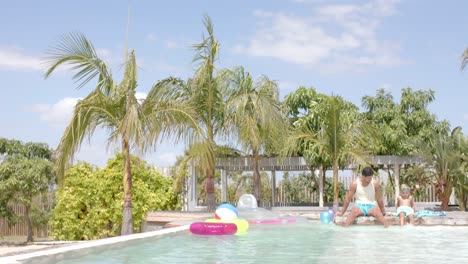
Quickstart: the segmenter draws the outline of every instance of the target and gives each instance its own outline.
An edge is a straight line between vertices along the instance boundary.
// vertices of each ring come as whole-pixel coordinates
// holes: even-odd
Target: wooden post
[[[227,183],[227,174],[226,170],[222,169],[221,172],[221,202],[227,202],[227,194],[228,190]]]
[[[324,207],[323,192],[324,178],[324,174],[322,169],[321,167],[319,171],[318,169],[319,183],[319,207]],[[317,171],[316,169],[315,174]]]
[[[395,198],[394,202],[395,207],[397,205],[397,201],[399,196],[399,188],[400,182],[399,184],[400,168],[400,164],[394,164],[394,170],[395,194]]]
[[[190,165],[188,171],[189,171],[188,190],[188,205],[187,207],[188,211],[195,211],[196,206],[198,205],[197,182],[197,175],[195,167],[192,165]]]
[[[272,193],[271,202],[271,207],[274,207],[275,205],[275,196],[276,180],[276,172],[277,171],[273,170],[271,172],[271,195]]]

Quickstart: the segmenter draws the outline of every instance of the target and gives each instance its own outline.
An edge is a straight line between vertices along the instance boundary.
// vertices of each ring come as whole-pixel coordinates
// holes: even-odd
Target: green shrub
[[[50,223],[53,230],[52,234],[55,238],[63,240],[87,240],[119,235],[122,220],[123,202],[123,162],[122,157],[119,153],[116,158],[110,159],[105,168],[99,169],[86,163],[80,163],[67,171],[63,187],[57,193],[57,205],[54,210],[52,219]],[[146,163],[132,156],[132,167],[133,189],[132,196],[134,232],[138,232],[147,212],[153,210],[170,210],[176,208],[178,198],[174,193],[172,179],[163,176],[155,170],[148,167]]]

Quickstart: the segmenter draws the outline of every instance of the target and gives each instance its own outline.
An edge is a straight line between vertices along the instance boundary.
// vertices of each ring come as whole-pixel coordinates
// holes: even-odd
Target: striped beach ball
[[[236,208],[232,205],[227,203],[225,203],[218,206],[215,212],[215,219],[228,220],[238,219],[238,212]]]

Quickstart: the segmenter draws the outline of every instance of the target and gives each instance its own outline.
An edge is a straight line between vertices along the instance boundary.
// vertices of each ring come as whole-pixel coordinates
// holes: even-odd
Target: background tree
[[[23,144],[21,141],[11,140],[0,138],[0,154],[8,154],[0,165],[0,198],[3,214],[8,217],[12,217],[12,212],[7,206],[7,202],[14,202],[22,204],[25,209],[24,218],[28,227],[27,242],[33,242],[33,222],[31,216],[32,212],[40,209],[34,207],[32,201],[35,196],[46,191],[53,185],[54,177],[51,160],[52,156],[52,151],[48,148],[47,144],[30,142]]]
[[[264,155],[269,145],[275,145],[273,142],[281,138],[281,134],[287,131],[283,127],[284,122],[282,116],[277,83],[262,75],[258,80],[254,81],[250,74],[240,67],[232,71],[228,71],[229,78],[228,83],[225,87],[228,87],[228,96],[226,106],[226,126],[233,128],[242,150],[252,155],[253,181],[253,193],[257,200],[259,206],[263,206],[262,184],[259,166],[259,161],[262,155]]]
[[[464,70],[468,62],[468,49],[467,47],[461,55],[461,70]]]
[[[418,141],[418,149],[414,152],[424,158],[426,168],[426,172],[433,176],[436,180],[435,187],[436,185],[436,194],[441,202],[441,208],[444,210],[448,210],[448,205],[454,182],[458,175],[461,164],[461,161],[458,150],[458,135],[461,130],[460,126],[451,131],[453,132],[449,135],[435,132],[432,139],[429,141]]]
[[[438,122],[434,114],[430,113],[428,109],[429,104],[435,100],[435,93],[431,90],[426,91],[420,90],[413,91],[411,88],[405,88],[401,90],[401,97],[399,102],[395,102],[391,93],[387,92],[383,89],[378,89],[375,97],[365,95],[362,99],[362,105],[365,110],[364,115],[367,120],[375,125],[377,130],[376,139],[373,144],[369,144],[373,155],[387,155],[406,156],[415,150],[417,141],[431,141],[433,131],[441,132],[449,130],[447,121]],[[400,182],[400,179],[393,179],[392,172],[395,168],[388,164],[385,169],[389,175],[390,190],[392,187],[395,192],[395,200],[399,195],[399,186],[394,182]],[[417,175],[414,170],[409,174],[403,171],[402,175]],[[423,184],[427,182],[422,177],[419,183]],[[408,165],[405,169],[410,169]]]
[[[315,138],[303,137],[296,137],[301,134],[301,130],[310,132],[318,135],[322,127],[322,118],[325,114],[321,112],[325,109],[319,105],[326,103],[327,95],[317,93],[314,87],[308,88],[301,86],[295,91],[287,95],[283,103],[286,109],[287,114],[291,123],[290,126],[293,130],[292,135],[292,140],[288,141],[292,144],[285,148],[286,152],[285,155],[296,155],[303,156],[311,171],[310,176],[314,175],[315,170],[319,169],[320,173],[318,182],[319,206],[324,207],[324,183],[326,170],[332,167],[331,157],[322,151]]]
[[[241,195],[246,194],[252,193],[253,189],[253,181],[251,175],[243,173],[242,171],[230,171],[232,172],[228,172],[228,178],[230,183],[228,186],[228,201],[234,204],[238,201]]]
[[[202,175],[207,165],[202,162],[206,162],[206,153],[205,149],[192,146],[191,148],[185,150],[184,155],[177,158],[174,171],[175,171],[174,175],[176,190],[184,195],[187,195],[187,189],[189,173],[189,166],[193,166],[194,171],[198,175]],[[237,150],[226,145],[216,145],[214,153],[215,157],[240,157],[241,153]],[[207,200],[206,187],[205,189],[206,177],[197,178],[197,189],[201,198],[202,196],[205,204]],[[213,187],[220,186],[221,175],[218,171],[213,177]],[[219,189],[214,192],[214,202],[221,201],[221,193]],[[184,208],[188,208],[186,196],[184,196]]]
[[[182,100],[188,104],[192,105],[195,112],[194,118],[198,126],[198,130],[190,129],[186,129],[184,133],[188,138],[188,157],[198,169],[202,171],[201,175],[204,180],[204,189],[206,196],[208,211],[214,211],[215,207],[215,183],[214,181],[216,152],[218,148],[216,141],[221,138],[225,138],[228,132],[224,126],[225,116],[225,101],[226,97],[221,86],[224,82],[224,77],[215,65],[218,59],[219,45],[214,35],[213,25],[209,16],[205,16],[203,21],[207,32],[207,36],[203,36],[203,42],[193,45],[195,53],[193,61],[198,67],[193,77],[186,82],[176,78],[171,77],[161,81],[161,86],[167,86],[177,94],[181,96]]]
[[[354,160],[358,160],[364,163],[367,153],[366,148],[373,139],[373,130],[371,125],[359,115],[358,108],[351,103],[344,101],[341,97],[335,96],[332,96],[323,98],[321,103],[316,105],[313,113],[317,113],[314,118],[314,121],[321,125],[319,130],[314,130],[315,127],[309,126],[307,122],[300,126],[296,126],[292,131],[289,137],[288,146],[289,152],[295,149],[299,149],[298,144],[305,142],[309,142],[317,150],[317,154],[328,158],[324,161],[330,160],[332,165],[333,173],[334,209],[338,208],[339,187],[338,180],[338,169],[343,168]]]
[[[454,132],[452,132],[458,159],[455,166],[456,167],[455,176],[453,182],[455,193],[458,201],[459,207],[461,211],[465,211],[468,198],[468,137],[462,133],[461,128],[458,127]]]
[[[113,80],[112,75],[105,62],[98,57],[92,44],[81,34],[71,34],[64,36],[60,42],[48,52],[48,58],[49,66],[45,75],[47,79],[59,66],[65,64],[72,65],[71,70],[78,72],[72,77],[79,82],[79,87],[83,87],[94,78],[98,77],[97,85],[91,93],[77,103],[72,118],[67,127],[57,148],[58,175],[62,176],[67,165],[71,163],[84,138],[92,136],[96,128],[100,127],[105,128],[109,135],[108,144],[120,142],[124,166],[123,174],[124,198],[121,234],[124,235],[133,233],[132,207],[132,176],[130,162],[130,149],[142,152],[147,151],[153,147],[161,137],[177,136],[194,122],[189,118],[194,115],[190,113],[191,109],[182,101],[177,99],[177,94],[164,85],[155,84],[143,101],[138,101],[135,95],[137,86],[137,68],[134,51],[131,51],[125,59],[123,79],[119,85]]]
[[[301,173],[297,175],[292,175],[288,173],[285,173],[283,178],[280,183],[284,196],[286,196],[288,202],[293,202],[291,203],[310,205],[311,200],[307,193],[313,192],[317,192],[318,190],[316,182],[319,180],[309,173]],[[333,203],[334,198],[333,179],[325,176],[324,187],[324,191],[323,198],[325,203]],[[346,193],[345,186],[341,183],[339,183],[339,197],[343,197]]]
[[[115,158],[109,159],[105,168],[99,169],[87,163],[79,163],[67,170],[63,188],[59,189],[57,193],[57,204],[54,209],[51,224],[54,238],[64,240],[86,240],[95,239],[118,235],[122,220],[122,204],[124,193],[121,176],[124,169],[123,155],[117,154]],[[131,161],[134,194],[132,215],[135,225],[135,231],[139,231],[148,211],[159,210],[173,210],[178,208],[180,199],[174,192],[172,179],[162,175],[144,161],[132,156]]]
[[[338,168],[343,168],[354,159],[361,160],[365,160],[367,153],[368,144],[373,140],[374,136],[371,125],[361,118],[355,105],[345,101],[341,97],[333,96],[328,98],[328,108],[324,119],[324,124],[321,135],[319,138],[320,145],[332,159],[333,177],[333,190],[334,196],[333,207],[336,212],[338,209],[339,190],[338,175]]]

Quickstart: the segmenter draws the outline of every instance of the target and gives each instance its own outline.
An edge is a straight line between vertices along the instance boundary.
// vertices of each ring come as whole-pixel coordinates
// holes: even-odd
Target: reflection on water
[[[468,227],[426,226],[409,226],[401,227],[395,226],[385,229],[381,226],[353,226],[344,228],[333,225],[325,225],[314,223],[301,223],[299,224],[260,225],[251,225],[248,233],[240,236],[199,236],[193,235],[188,232],[173,236],[143,240],[137,243],[132,243],[126,246],[94,253],[80,258],[59,261],[60,264],[96,263],[354,263],[464,263],[468,258]]]

